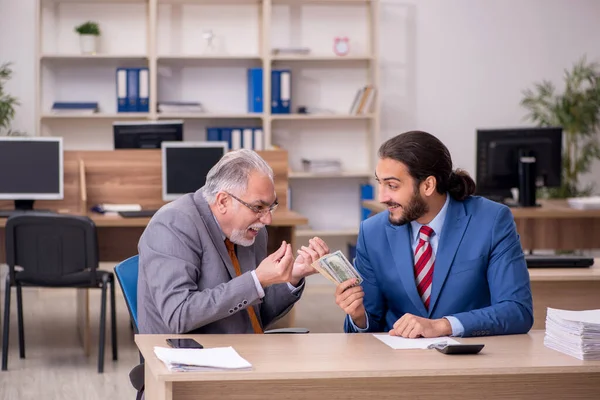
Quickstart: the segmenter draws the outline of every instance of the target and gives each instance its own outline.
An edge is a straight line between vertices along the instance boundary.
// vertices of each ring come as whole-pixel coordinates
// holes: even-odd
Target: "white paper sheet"
[[[239,355],[232,347],[209,348],[201,349],[181,349],[158,347],[154,346],[154,351],[156,355],[170,370],[179,371],[213,370],[230,369],[248,369],[252,367],[250,363]]]
[[[394,336],[390,336],[389,334],[376,334],[372,335],[387,345],[394,349],[426,349],[430,345],[436,343],[444,342],[448,344],[459,344],[459,342],[449,337],[427,338],[418,338],[412,339]]]

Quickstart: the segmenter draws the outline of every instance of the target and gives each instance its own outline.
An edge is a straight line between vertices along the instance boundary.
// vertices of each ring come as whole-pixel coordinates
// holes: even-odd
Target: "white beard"
[[[255,237],[249,239],[245,237],[246,230],[238,230],[234,229],[231,234],[230,240],[234,243],[241,246],[248,247],[253,245],[255,241]],[[257,224],[249,227],[248,229],[253,228],[259,230],[265,226],[261,224]]]

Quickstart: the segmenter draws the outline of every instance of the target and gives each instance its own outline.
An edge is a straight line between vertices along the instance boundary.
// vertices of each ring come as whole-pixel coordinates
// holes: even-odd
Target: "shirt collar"
[[[439,241],[447,212],[448,206],[450,199],[450,195],[446,193],[446,200],[444,205],[440,211],[428,225],[435,233]],[[419,223],[415,220],[416,221],[411,221],[412,236],[413,242],[417,242],[420,229],[423,225]]]
[[[218,227],[220,232],[221,232],[221,235],[224,242],[226,238],[226,236],[223,232],[220,226],[220,225],[217,220],[215,215],[211,212],[212,215]]]

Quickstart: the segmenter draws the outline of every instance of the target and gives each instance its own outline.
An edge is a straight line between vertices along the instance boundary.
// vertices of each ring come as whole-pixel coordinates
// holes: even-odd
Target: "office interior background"
[[[308,224],[297,228],[297,247],[316,234],[322,237],[335,249],[346,251],[355,241],[363,215],[360,185],[372,184],[377,148],[383,141],[405,131],[417,129],[433,133],[449,147],[455,167],[476,175],[476,129],[534,126],[521,103],[523,91],[546,79],[554,83],[559,91],[564,88],[564,73],[583,57],[600,62],[599,27],[600,2],[593,0],[461,0],[379,1],[379,13],[371,16],[362,2],[272,1],[271,16],[261,15],[261,1],[120,1],[0,0],[0,63],[12,62],[13,75],[4,89],[20,101],[11,128],[32,135],[62,137],[65,150],[113,150],[113,122],[179,119],[184,120],[184,141],[203,141],[210,127],[262,127],[266,142],[288,151],[289,171],[288,206],[308,219]],[[82,352],[74,322],[74,290],[26,289],[25,293],[27,359],[18,356],[15,310],[12,314],[9,371],[0,373],[0,399],[49,397],[62,398],[131,398],[135,394],[126,377],[137,357],[122,296],[118,291],[119,360],[112,363],[108,349],[104,374],[96,374],[95,348],[87,358]],[[118,116],[115,74],[118,67],[148,66],[148,57],[156,63],[151,69],[158,93],[154,101],[197,101],[213,116],[161,115],[156,112]],[[263,67],[267,59],[271,68],[291,69],[291,116],[275,114],[263,118],[248,114],[247,68]],[[296,323],[317,332],[342,332],[344,315],[336,308],[330,284],[316,276],[296,309]],[[100,109],[98,116],[67,118],[51,114],[54,101],[98,101]],[[73,27],[91,19],[98,22],[101,30],[97,56],[80,56],[80,41]],[[303,171],[302,159],[338,159],[346,173],[334,173],[324,178]],[[375,78],[376,99],[371,111],[357,115],[350,113],[357,92]],[[309,47],[309,56],[263,54],[262,48]],[[581,177],[581,186],[600,181],[600,163],[594,162],[590,172]],[[335,38],[347,38],[350,51],[345,57],[334,53]],[[91,306],[91,332],[97,332],[97,306]],[[206,53],[206,30],[213,32],[213,53]],[[321,116],[296,114],[300,106]],[[112,270],[117,260],[102,263],[102,268]],[[99,293],[93,292],[90,302],[99,302]],[[152,29],[156,39],[149,39],[146,31]],[[371,47],[373,33],[378,41]]]

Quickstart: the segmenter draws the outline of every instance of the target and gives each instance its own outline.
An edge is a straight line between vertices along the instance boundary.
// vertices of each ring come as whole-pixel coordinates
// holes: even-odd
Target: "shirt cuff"
[[[464,333],[464,327],[460,321],[455,317],[451,316],[447,316],[443,317],[445,318],[450,322],[452,330],[452,336],[457,337],[461,337]]]
[[[369,321],[367,312],[365,310],[366,326],[364,329],[362,328],[357,327],[351,317],[349,315],[348,317],[352,326],[354,330],[360,333],[363,333],[368,331],[369,327]]]
[[[260,282],[257,277],[256,273],[254,270],[250,272],[254,280],[256,289],[261,299],[265,297],[265,293]]]
[[[287,284],[289,289],[290,289],[292,295],[297,295],[303,288],[305,284],[305,280],[303,277],[300,281],[298,286],[297,287],[288,282]]]

